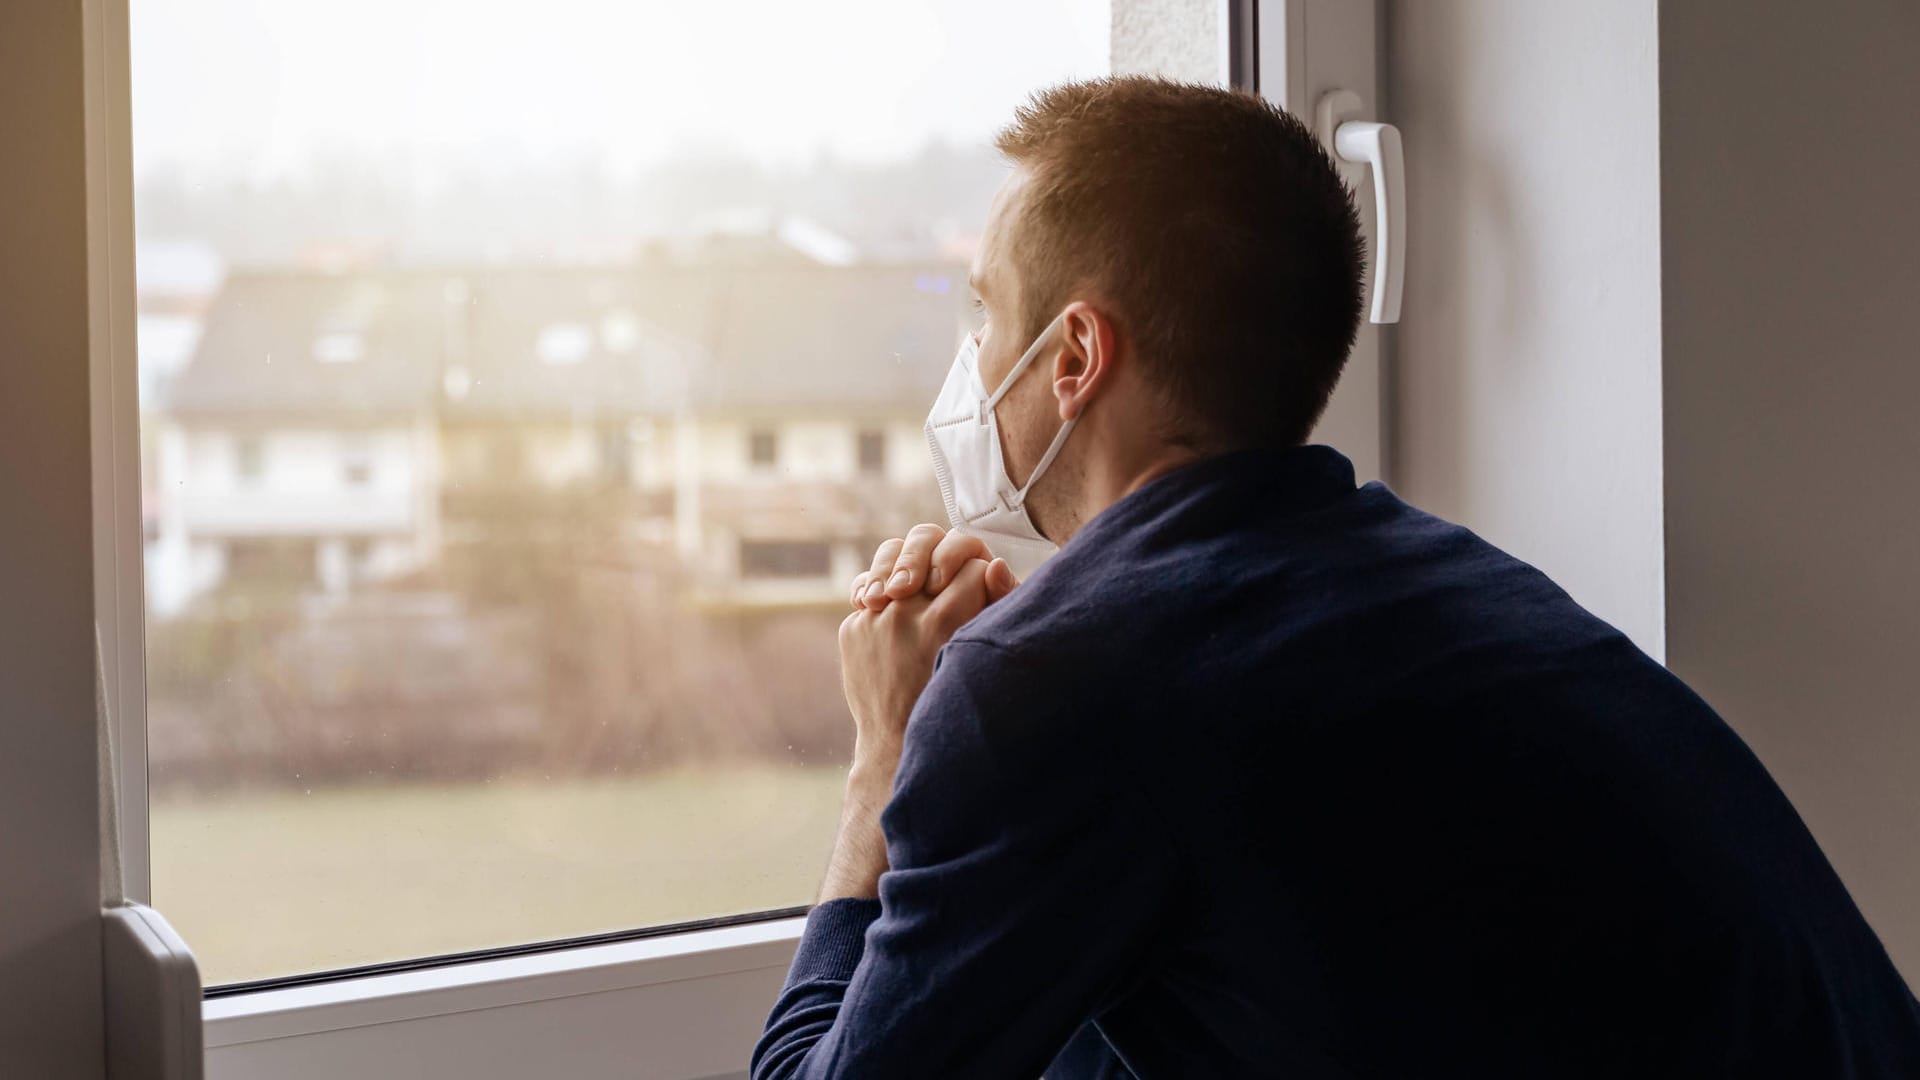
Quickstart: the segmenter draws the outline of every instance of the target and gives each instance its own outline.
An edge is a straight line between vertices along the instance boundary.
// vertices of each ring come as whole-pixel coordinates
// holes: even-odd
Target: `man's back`
[[[1378,483],[1355,490],[1348,462],[1323,446],[1205,461],[1150,485],[1100,516],[1039,575],[957,634],[1020,658],[1022,670],[1063,681],[1067,738],[1105,739],[1184,850],[1149,952],[1096,1021],[1119,1056],[1140,1076],[1330,1074],[1890,1076],[1920,1074],[1920,1010],[1785,797],[1738,737],[1689,689],[1536,571],[1459,528],[1412,509]]]
[[[1326,446],[1229,454],[1171,471],[1108,507],[1031,579],[955,633],[913,710],[883,824],[889,865],[876,899],[832,899],[816,907],[755,1058],[755,1076],[927,1075],[1084,1077],[1303,1076],[1920,1076],[1920,1008],[1795,813],[1747,747],[1696,695],[1535,570],[1372,484],[1355,489],[1350,463]]]

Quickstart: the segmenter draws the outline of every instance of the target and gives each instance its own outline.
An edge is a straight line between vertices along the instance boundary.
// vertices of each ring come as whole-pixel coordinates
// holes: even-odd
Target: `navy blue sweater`
[[[1782,792],[1735,733],[1677,679],[1539,573],[1462,528],[1413,509],[1378,482],[1356,488],[1349,461],[1328,447],[1214,457],[1159,477],[1100,514],[1025,584],[963,628],[946,647],[910,719],[892,797],[881,818],[890,864],[875,899],[832,899],[812,909],[788,978],[751,1060],[753,1078],[1316,1077],[1920,1076],[1920,1007]]]

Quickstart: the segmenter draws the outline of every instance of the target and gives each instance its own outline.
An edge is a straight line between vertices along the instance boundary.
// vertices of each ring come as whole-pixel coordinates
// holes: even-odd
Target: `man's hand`
[[[850,589],[851,614],[840,627],[843,688],[856,722],[855,766],[866,760],[887,764],[889,749],[895,759],[908,714],[931,675],[934,655],[963,623],[1012,590],[1017,582],[1004,560],[996,559],[979,538],[920,523],[903,538],[880,543],[870,569],[856,577]]]
[[[878,817],[889,800],[909,714],[931,677],[935,655],[957,629],[1013,588],[1016,580],[1003,560],[990,559],[983,543],[967,536],[966,543],[945,543],[954,536],[932,525],[921,525],[900,540],[889,540],[877,550],[873,568],[857,578],[851,597],[855,610],[843,621],[839,633],[843,686],[857,728],[852,767],[849,773],[839,835],[820,896],[821,901],[844,896],[876,897],[879,876],[888,866]],[[899,582],[899,598],[886,588],[889,582]]]
[[[889,603],[924,593],[935,597],[944,591],[965,564],[975,559],[989,562],[989,602],[1008,594],[1017,582],[1004,560],[995,559],[982,539],[956,531],[950,532],[937,525],[925,523],[913,527],[904,538],[885,541],[878,547],[870,569],[854,578],[849,600],[855,609],[883,610]]]

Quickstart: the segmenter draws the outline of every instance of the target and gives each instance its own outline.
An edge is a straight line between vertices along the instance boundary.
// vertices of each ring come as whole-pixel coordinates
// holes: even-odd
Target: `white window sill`
[[[709,930],[215,998],[203,1004],[208,1077],[273,1076],[418,1075],[482,1078],[549,1074],[580,1078],[641,1075],[682,1080],[742,1072],[785,975],[805,918],[791,917]]]

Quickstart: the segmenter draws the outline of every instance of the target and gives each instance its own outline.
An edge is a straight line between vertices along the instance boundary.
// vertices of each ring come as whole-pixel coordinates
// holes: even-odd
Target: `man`
[[[1255,97],[1152,80],[1111,78],[1042,92],[998,139],[1015,168],[994,202],[973,272],[986,323],[965,345],[928,423],[936,468],[957,532],[924,525],[881,547],[840,632],[845,685],[857,729],[840,835],[818,900],[752,1062],[753,1077],[1329,1077],[1920,1076],[1920,1007],[1785,797],[1736,735],[1685,686],[1530,566],[1354,477],[1341,454],[1306,442],[1342,367],[1359,319],[1362,247],[1351,199],[1306,129]],[[1017,587],[1009,564],[1051,541],[1063,549]]]

